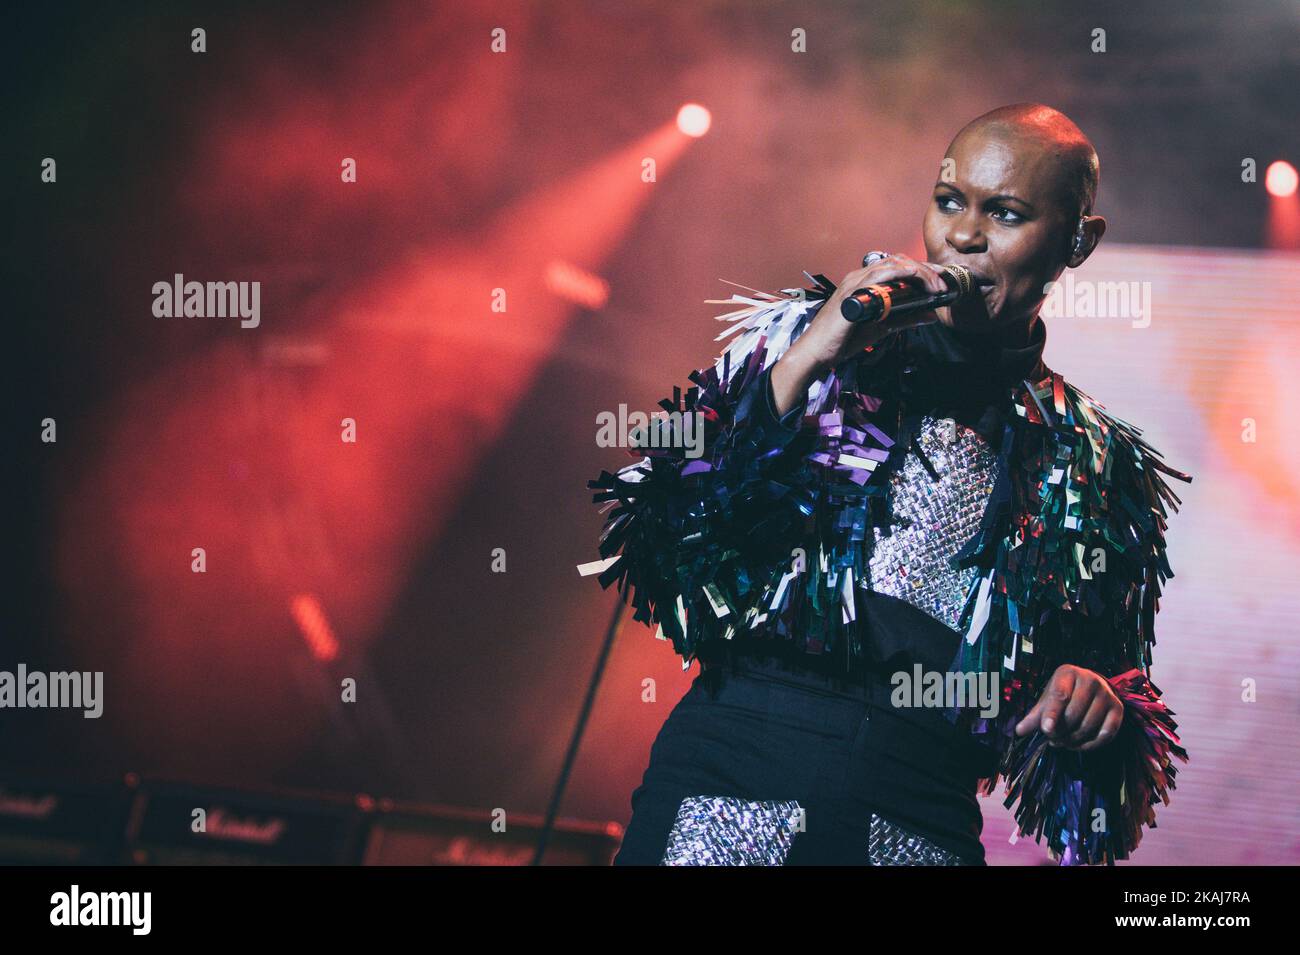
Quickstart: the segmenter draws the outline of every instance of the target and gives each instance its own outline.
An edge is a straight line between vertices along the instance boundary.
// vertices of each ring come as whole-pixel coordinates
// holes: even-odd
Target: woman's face
[[[965,132],[952,143],[924,219],[923,232],[929,262],[962,265],[994,283],[980,294],[938,311],[942,322],[960,331],[997,337],[1015,336],[1027,328],[1045,297],[1044,286],[1058,277],[1064,267],[1076,221],[1068,221],[1063,206],[1065,168],[1048,143],[1040,137],[984,127]]]

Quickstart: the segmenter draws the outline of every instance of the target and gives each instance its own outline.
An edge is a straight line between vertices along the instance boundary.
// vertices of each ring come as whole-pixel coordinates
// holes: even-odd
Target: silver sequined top
[[[976,568],[953,570],[947,561],[976,533],[994,484],[996,457],[979,434],[951,420],[924,417],[918,435],[918,443],[939,477],[936,482],[910,448],[903,464],[890,477],[890,496],[895,525],[889,529],[874,528],[875,542],[870,564],[870,580],[864,583],[873,591],[901,599],[956,631],[969,589],[980,574]]]

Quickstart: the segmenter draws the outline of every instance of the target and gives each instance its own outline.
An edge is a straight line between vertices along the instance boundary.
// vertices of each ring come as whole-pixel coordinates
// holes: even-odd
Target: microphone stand
[[[550,803],[530,866],[540,865],[548,845],[565,791],[596,696],[626,605],[621,592],[616,587],[616,604],[587,690]]]

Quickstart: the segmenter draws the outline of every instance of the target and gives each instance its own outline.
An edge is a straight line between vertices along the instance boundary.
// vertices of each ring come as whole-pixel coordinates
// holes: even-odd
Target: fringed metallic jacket
[[[859,590],[873,590],[906,599],[964,637],[949,672],[995,679],[1001,693],[998,715],[990,719],[953,707],[946,716],[991,749],[998,771],[980,784],[991,795],[1002,776],[1022,836],[1032,834],[1062,865],[1110,863],[1128,857],[1175,785],[1174,757],[1187,761],[1173,719],[1150,675],[1154,620],[1163,581],[1173,575],[1165,556],[1166,510],[1180,503],[1163,478],[1191,479],[1164,464],[1136,430],[1039,363],[1040,376],[1001,389],[1002,414],[982,429],[995,439],[987,444],[965,428],[911,411],[898,395],[897,334],[812,383],[798,428],[772,428],[773,416],[755,413],[756,401],[768,402],[766,374],[835,289],[824,276],[805,273],[814,287],[730,298],[746,307],[717,317],[732,324],[718,338],[733,338],[713,367],[691,373],[696,387],[675,391],[631,453],[642,460],[588,483],[607,515],[600,542],[602,588],[616,582],[638,621],[657,626],[688,667],[703,644],[747,634],[790,641],[807,653],[833,653],[851,665],[861,654]],[[1014,729],[1062,664],[1083,666],[1106,677],[1126,710],[1120,733],[1090,753],[1049,746],[1042,732],[1016,738]],[[978,507],[957,513],[959,501],[932,464],[944,426],[956,478],[983,484]],[[946,532],[952,546],[930,567],[907,549]],[[690,425],[703,426],[703,444],[685,440]]]

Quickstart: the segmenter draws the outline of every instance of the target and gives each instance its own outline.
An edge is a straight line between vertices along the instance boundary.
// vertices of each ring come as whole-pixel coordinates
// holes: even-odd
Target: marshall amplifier
[[[225,790],[171,783],[147,783],[142,787],[127,831],[128,862],[144,865],[315,865],[356,864],[368,796],[349,800],[343,797],[281,793],[272,794]]]
[[[0,865],[105,865],[117,863],[121,859],[122,839],[135,791],[134,776],[115,784],[92,784],[6,777],[0,779]]]
[[[495,831],[491,812],[398,803],[381,798],[369,826],[363,854],[364,865],[485,866],[529,866],[542,828],[543,817],[509,813],[504,820],[504,831]],[[623,829],[618,824],[557,821],[549,839],[543,865],[609,866],[622,840]]]

